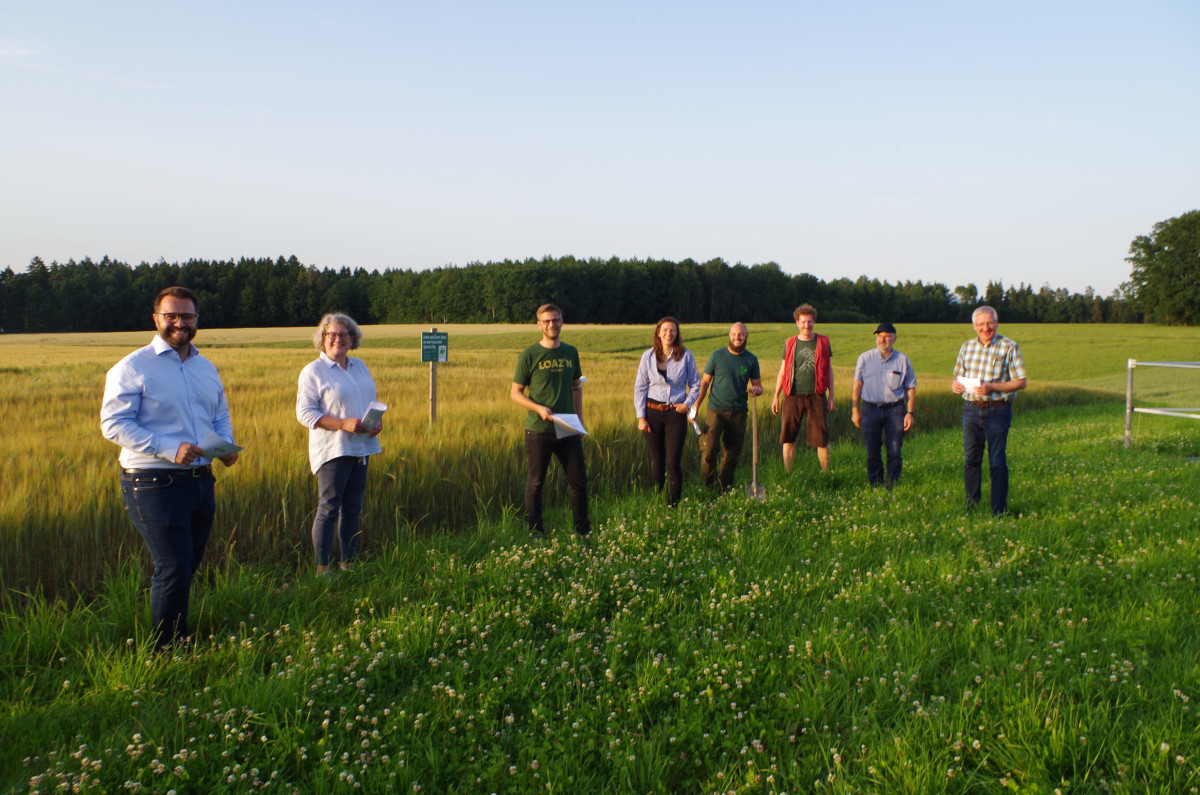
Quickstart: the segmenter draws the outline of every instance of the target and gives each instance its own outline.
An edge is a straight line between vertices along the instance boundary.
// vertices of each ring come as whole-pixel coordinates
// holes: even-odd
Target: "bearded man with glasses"
[[[188,613],[191,583],[206,546],[215,516],[213,457],[230,467],[238,458],[225,391],[216,367],[191,344],[197,332],[198,306],[196,296],[185,287],[167,287],[156,296],[152,318],[158,331],[150,344],[126,356],[108,372],[101,409],[101,429],[104,437],[120,446],[121,486],[126,512],[147,545],[154,563],[151,592],[151,607],[156,649],[165,649],[188,638]]]

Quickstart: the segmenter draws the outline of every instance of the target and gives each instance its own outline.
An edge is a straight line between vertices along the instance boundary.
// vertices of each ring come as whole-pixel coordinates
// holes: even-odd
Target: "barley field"
[[[94,335],[0,335],[0,402],[8,431],[0,439],[5,485],[0,501],[0,584],[9,599],[87,597],[120,561],[144,555],[142,541],[124,517],[116,476],[118,448],[99,436],[98,411],[106,370],[127,353],[149,341],[149,331]],[[364,518],[365,548],[412,536],[423,537],[473,526],[474,521],[522,511],[524,414],[507,399],[516,353],[538,338],[533,326],[452,325],[439,327],[450,334],[450,361],[439,366],[437,423],[430,425],[430,367],[419,361],[420,326],[367,326],[360,356],[373,370],[381,399],[390,405],[382,453],[373,459]],[[314,355],[310,329],[201,330],[195,342],[223,373],[238,441],[247,448],[234,468],[218,471],[219,516],[207,556],[210,567],[283,561],[299,569],[311,556],[307,535],[315,505],[315,483],[307,467],[306,431],[294,419],[295,378]],[[1022,345],[1031,374],[1031,386],[1020,398],[1020,410],[1121,398],[1125,384],[1125,358],[1178,359],[1200,352],[1198,330],[1120,326],[1120,338],[1098,338],[1103,326],[1001,326]],[[652,328],[566,326],[563,338],[579,347],[587,377],[585,416],[592,436],[586,450],[593,493],[620,495],[643,488],[645,455],[631,409],[632,382],[638,356],[649,344]],[[969,326],[917,325],[901,328],[897,348],[912,357],[921,382],[918,433],[957,424],[957,402],[947,389],[955,356]],[[830,427],[835,440],[855,439],[847,408],[854,359],[873,342],[870,326],[828,325],[817,328],[833,340],[837,405]],[[767,408],[784,341],[792,325],[752,325],[749,349],[759,355],[768,396],[758,403],[763,450],[774,449],[779,425]],[[1137,374],[1139,399],[1170,405],[1200,405],[1200,376],[1142,369]],[[727,326],[685,326],[684,337],[702,369],[709,353],[726,343]],[[690,438],[685,473],[695,479],[699,449]],[[551,508],[562,491],[552,479],[548,493]]]

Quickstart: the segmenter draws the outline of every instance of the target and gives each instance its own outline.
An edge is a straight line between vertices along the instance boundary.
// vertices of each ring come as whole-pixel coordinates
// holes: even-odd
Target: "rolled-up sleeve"
[[[689,408],[694,406],[699,395],[700,387],[700,378],[698,368],[694,357],[690,351],[686,351],[684,356],[685,374],[685,382],[687,386],[687,395],[684,401]]]
[[[653,357],[653,348],[642,354],[635,379],[633,400],[636,418],[641,419],[645,418],[646,412],[646,403],[649,387],[649,363]]]
[[[296,404],[296,415],[299,423],[311,430],[316,427],[317,423],[324,414],[316,375],[313,367],[306,367],[301,372],[299,377]]]

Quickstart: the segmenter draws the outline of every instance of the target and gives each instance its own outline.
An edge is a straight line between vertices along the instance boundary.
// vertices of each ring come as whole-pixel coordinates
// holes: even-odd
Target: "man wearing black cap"
[[[890,490],[900,475],[902,466],[901,449],[905,432],[911,429],[915,418],[916,378],[908,356],[892,349],[897,335],[892,323],[881,322],[875,330],[876,348],[862,353],[856,363],[852,393],[852,423],[862,430],[867,453],[867,474],[871,485],[884,485]],[[886,475],[880,451],[886,440]]]

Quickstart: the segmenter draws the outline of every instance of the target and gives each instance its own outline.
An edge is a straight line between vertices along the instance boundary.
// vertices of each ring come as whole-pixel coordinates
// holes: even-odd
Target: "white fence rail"
[[[1135,367],[1162,367],[1200,370],[1200,362],[1152,362],[1140,361],[1130,358],[1128,362],[1125,425],[1125,448],[1131,447],[1132,417],[1135,412],[1142,413],[1200,419],[1200,408],[1157,408],[1137,407],[1133,406],[1133,394],[1134,372]]]

